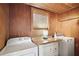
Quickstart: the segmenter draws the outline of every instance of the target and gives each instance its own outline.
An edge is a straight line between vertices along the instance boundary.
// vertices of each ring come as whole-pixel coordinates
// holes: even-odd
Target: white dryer
[[[59,44],[59,49],[60,47],[59,54],[61,56],[74,56],[74,38],[72,37],[63,37],[61,42]]]
[[[5,56],[3,55],[10,56],[38,56],[38,49],[37,45],[36,45],[31,41],[31,37],[19,37],[17,38],[12,38],[8,40],[7,44],[4,48],[0,53],[0,55],[2,55]]]

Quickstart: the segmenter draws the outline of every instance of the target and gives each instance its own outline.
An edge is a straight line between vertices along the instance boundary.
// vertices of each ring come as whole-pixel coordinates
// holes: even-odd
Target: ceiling
[[[62,13],[70,10],[75,8],[79,7],[79,3],[29,3],[29,5],[39,8],[47,10],[53,12],[58,13]]]

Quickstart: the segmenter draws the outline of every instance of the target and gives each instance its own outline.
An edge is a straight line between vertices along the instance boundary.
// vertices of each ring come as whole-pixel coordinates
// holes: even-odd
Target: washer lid
[[[10,38],[7,42],[7,46],[15,45],[20,44],[26,42],[31,42],[31,37],[18,37],[16,38]]]
[[[6,45],[4,49],[0,52],[0,56],[1,55],[14,52],[21,51],[26,49],[30,49],[38,46],[34,44],[31,40],[32,39],[26,40],[28,39],[24,40],[23,42],[16,44],[8,45]],[[8,43],[9,44],[10,40]],[[12,42],[12,39],[11,40]],[[23,40],[23,39],[22,38],[22,40]],[[16,40],[15,39],[15,41],[16,41]]]

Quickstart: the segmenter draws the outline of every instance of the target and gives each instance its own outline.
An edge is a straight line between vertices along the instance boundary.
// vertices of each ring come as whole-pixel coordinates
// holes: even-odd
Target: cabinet
[[[39,45],[39,56],[58,56],[58,42],[51,42],[53,43],[42,44],[44,45]]]

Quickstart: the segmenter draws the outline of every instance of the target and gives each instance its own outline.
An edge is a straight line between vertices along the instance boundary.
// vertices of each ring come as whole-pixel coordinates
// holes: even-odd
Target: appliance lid
[[[30,42],[31,42],[31,37],[19,37],[15,38],[10,38],[7,42],[7,46],[15,45],[27,42],[27,43]]]
[[[18,38],[13,38],[9,40],[8,40],[7,44],[4,48],[0,53],[0,55],[10,53],[18,51],[20,51],[33,48],[38,46],[32,42],[30,37],[29,36],[30,39],[27,39],[27,37],[20,37]],[[14,42],[15,42],[15,43],[14,44]],[[11,45],[11,43],[12,43],[12,44]]]

